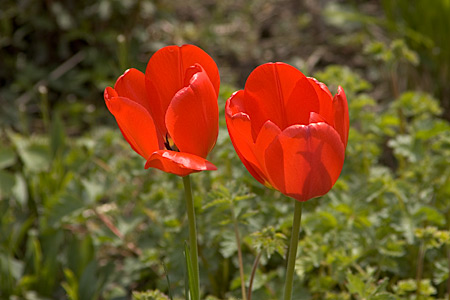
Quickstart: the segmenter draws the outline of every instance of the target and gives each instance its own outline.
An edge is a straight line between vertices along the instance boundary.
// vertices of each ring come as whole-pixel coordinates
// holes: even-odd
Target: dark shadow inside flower
[[[174,151],[179,152],[179,151],[175,144],[173,140],[167,132],[166,134],[164,143],[166,150],[170,150]]]

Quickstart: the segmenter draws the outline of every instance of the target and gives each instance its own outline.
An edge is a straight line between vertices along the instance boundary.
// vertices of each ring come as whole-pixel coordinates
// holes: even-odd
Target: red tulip
[[[170,46],[162,48],[153,55],[148,63],[145,74],[135,69],[129,69],[123,75],[119,77],[113,88],[109,87],[105,89],[104,96],[107,107],[114,116],[124,137],[135,151],[146,160],[145,169],[152,167],[181,176],[185,176],[191,173],[206,170],[217,170],[215,166],[205,159],[214,146],[218,135],[218,105],[217,101],[220,82],[219,74],[216,64],[210,56],[198,47],[191,45],[179,46]]]
[[[253,177],[266,186],[275,188],[284,194],[302,202],[326,194],[338,179],[343,166],[349,128],[349,121],[347,101],[343,89],[339,86],[337,94],[333,97],[326,86],[315,79],[306,77],[299,71],[293,67],[283,63],[267,63],[255,69],[250,75],[243,90],[235,92],[226,102],[226,118],[228,130],[233,144],[239,157]]]

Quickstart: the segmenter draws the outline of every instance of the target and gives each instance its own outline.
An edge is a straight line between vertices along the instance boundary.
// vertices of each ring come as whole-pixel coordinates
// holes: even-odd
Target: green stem
[[[293,223],[290,243],[288,257],[288,261],[287,265],[285,282],[284,295],[284,300],[292,300],[293,278],[296,258],[299,239],[300,226],[301,222],[302,208],[302,202],[298,201],[295,201],[295,206]]]
[[[449,273],[450,271],[450,245],[447,245],[447,252],[448,268]],[[447,280],[447,299],[450,300],[450,275],[449,278]]]
[[[232,202],[231,204],[231,213],[234,226],[234,229],[237,246],[238,254],[239,267],[241,284],[241,288],[242,300],[247,300],[246,297],[245,284],[244,269],[243,264],[242,253],[238,223],[234,211],[234,207]]]
[[[422,241],[419,249],[417,265],[416,284],[417,285],[416,294],[416,299],[420,299],[421,291],[421,283],[423,270],[423,266],[425,254],[425,243],[426,242]]]
[[[252,289],[253,283],[257,268],[258,268],[259,262],[262,255],[262,251],[260,251],[256,257],[253,265],[251,274],[249,283],[248,292],[248,300],[251,300],[252,294]]]
[[[186,203],[186,208],[188,217],[189,227],[189,246],[191,261],[193,269],[194,277],[195,278],[198,291],[200,291],[199,280],[198,252],[197,243],[197,238],[196,225],[194,204],[193,202],[191,184],[190,179],[188,174],[187,176],[183,177],[183,182],[185,191]]]

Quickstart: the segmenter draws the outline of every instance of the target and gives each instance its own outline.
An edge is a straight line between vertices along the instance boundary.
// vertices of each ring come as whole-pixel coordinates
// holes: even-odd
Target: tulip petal
[[[326,121],[329,125],[333,126],[334,122],[333,115],[333,106],[332,101],[333,97],[326,85],[312,77],[308,77],[308,79],[312,86],[314,87],[320,103],[320,108],[319,113]]]
[[[240,111],[243,103],[244,91],[242,90],[236,92],[227,100],[226,105],[225,112],[227,127],[230,137],[237,154],[247,169],[253,177],[261,183],[264,184],[268,181],[263,174],[258,165],[259,165],[254,153],[254,145],[252,135],[252,128],[249,116],[245,113]]]
[[[265,153],[265,159],[267,171],[275,188],[288,196],[292,197],[299,201],[306,201],[312,198],[326,194],[332,187],[340,175],[344,160],[344,146],[339,135],[334,128],[325,123],[316,123],[308,125],[294,125],[284,130],[271,144],[267,149]]]
[[[267,174],[266,166],[265,161],[265,152],[268,147],[281,132],[280,128],[275,124],[269,120],[262,126],[253,149],[261,170],[265,174]],[[269,180],[270,185],[274,186],[270,181],[270,176],[266,175],[265,178],[268,178],[265,180]]]
[[[216,65],[212,58],[205,52],[196,46],[190,45],[184,45],[180,47],[176,46],[168,46],[161,49],[152,56],[147,66],[145,75],[147,92],[151,100],[149,103],[151,112],[155,119],[155,122],[162,135],[166,135],[167,131],[164,121],[166,110],[175,94],[181,89],[185,87],[185,73],[187,68],[198,63],[203,67],[208,75],[216,93],[218,95],[220,82],[219,73]]]
[[[301,125],[307,125],[309,122],[310,113],[312,112],[319,113],[320,105],[319,98],[314,87],[307,78],[303,76],[297,82],[294,88],[289,96],[286,107],[286,113],[287,125],[285,128],[289,126],[298,124]]]
[[[214,60],[204,51],[200,48],[194,45],[184,45],[179,47],[182,54],[182,58],[185,69],[196,64],[196,63],[200,64],[207,74],[213,86],[217,96],[218,96],[219,92],[220,84],[220,77],[219,73],[218,68]]]
[[[205,71],[200,65],[196,65],[188,68],[187,72],[192,74],[188,86],[182,89],[176,94],[168,107],[165,118],[165,122],[169,133],[171,137],[180,151],[190,153],[205,158],[214,146],[218,135],[218,109],[217,96],[209,78]]]
[[[117,93],[113,88],[109,87],[107,87],[104,92],[104,95],[105,103],[108,107],[108,101],[113,98],[118,97],[119,97]],[[135,143],[131,138],[130,136],[129,138],[127,134],[121,127],[119,123],[118,126],[122,134],[125,139],[130,145],[133,150],[137,153],[141,152],[135,147]]]
[[[347,98],[343,89],[340,85],[338,88],[338,92],[335,96],[333,100],[334,127],[339,134],[345,147],[347,146],[349,129],[349,118]]]
[[[313,112],[310,113],[309,124],[313,123],[326,122],[326,121],[320,114]]]
[[[145,75],[137,69],[132,68],[127,70],[124,74],[119,77],[115,84],[114,88],[118,95],[121,97],[127,98],[134,101],[142,106],[149,111],[149,100],[145,84]]]
[[[152,153],[146,162],[145,169],[147,169],[151,167],[159,169],[165,172],[171,173],[180,176],[185,176],[197,172],[208,170],[217,170],[216,166],[210,162],[205,159],[198,156],[192,154],[173,151],[167,150],[160,150]]]
[[[282,63],[267,63],[256,68],[249,76],[245,85],[245,104],[246,112],[252,119],[252,125],[253,129],[257,134],[265,122],[269,120],[276,124],[279,128],[283,129],[288,126],[288,121],[286,117],[286,109],[287,103],[298,81],[305,77],[302,73],[292,66]]]
[[[152,152],[159,149],[161,142],[157,134],[155,125],[151,116],[145,108],[136,102],[124,97],[114,97],[117,93],[111,88],[106,88],[104,97],[106,104],[109,110],[114,116],[125,138],[134,150],[143,157],[147,159]]]

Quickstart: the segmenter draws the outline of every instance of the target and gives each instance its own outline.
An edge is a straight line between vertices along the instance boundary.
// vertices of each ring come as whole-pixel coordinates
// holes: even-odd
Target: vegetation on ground
[[[102,93],[127,68],[134,67],[143,71],[151,55],[165,45],[188,43],[198,45],[215,59],[221,74],[219,139],[208,159],[218,167],[217,171],[191,175],[197,218],[202,299],[238,299],[241,293],[235,227],[240,233],[246,282],[248,286],[255,260],[260,260],[253,281],[253,299],[280,299],[284,280],[285,259],[293,214],[293,200],[262,186],[247,172],[234,151],[226,129],[224,114],[225,101],[235,90],[242,89],[246,78],[256,66],[269,61],[284,61],[327,84],[333,94],[342,86],[347,94],[351,125],[344,169],[332,191],[325,196],[305,202],[294,283],[294,299],[368,299],[373,300],[408,299],[448,299],[450,291],[450,113],[449,82],[450,78],[449,1],[375,1],[298,1],[278,0],[228,1],[188,0],[180,1],[158,0],[44,1],[4,0],[0,14],[0,298],[36,300],[53,299],[87,300],[94,299],[185,299],[185,242],[188,235],[182,179],[153,169],[145,170],[143,159],[131,150],[105,106]]]

